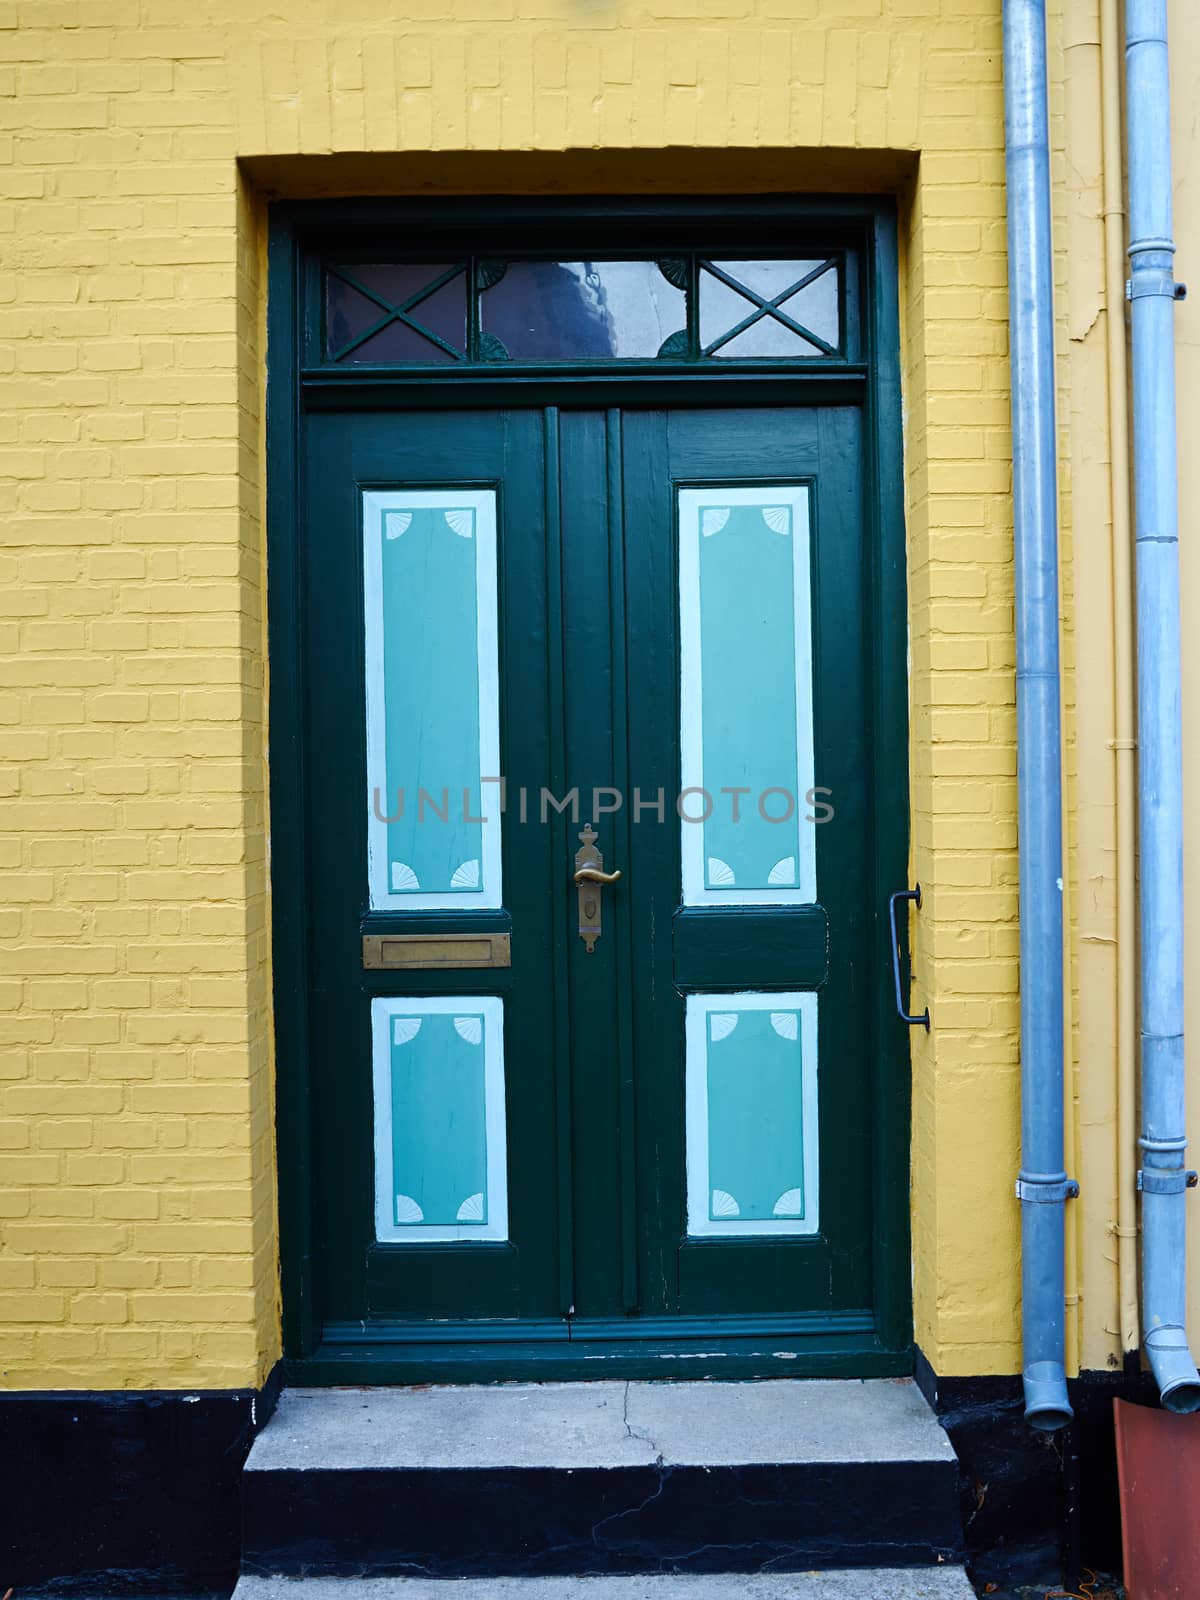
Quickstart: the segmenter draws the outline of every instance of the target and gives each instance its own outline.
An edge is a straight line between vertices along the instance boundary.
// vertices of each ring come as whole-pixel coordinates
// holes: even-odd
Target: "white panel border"
[[[469,910],[502,907],[500,785],[481,786],[482,826],[481,887],[476,891],[392,892],[390,882],[386,824],[379,823],[373,814],[373,792],[380,791],[383,814],[388,815],[395,797],[387,795],[383,653],[382,566],[384,514],[389,511],[471,507],[475,513],[477,640],[479,683],[479,745],[481,777],[500,778],[497,541],[496,492],[492,490],[398,490],[362,492],[366,696],[368,872],[370,908],[389,910],[418,909]],[[415,793],[405,802],[416,804]]]
[[[680,625],[680,662],[681,790],[704,789],[699,555],[701,511],[715,505],[767,507],[786,503],[792,510],[794,633],[796,644],[797,788],[798,886],[713,890],[704,883],[704,826],[681,820],[683,903],[688,906],[735,906],[815,903],[817,897],[814,823],[803,821],[809,806],[804,796],[815,783],[813,739],[813,679],[810,557],[810,490],[807,485],[718,486],[678,490]],[[747,796],[743,804],[757,806],[758,796]],[[714,806],[729,799],[713,794]]]
[[[373,1074],[375,1235],[378,1241],[389,1243],[502,1242],[508,1240],[507,1154],[503,1035],[503,1002],[500,997],[460,995],[427,997],[378,997],[371,1001]],[[484,1020],[485,1130],[487,1156],[488,1222],[480,1227],[436,1224],[397,1225],[392,1218],[395,1194],[392,1147],[391,1045],[393,1016],[460,1015],[479,1012]]]
[[[685,1142],[688,1238],[704,1238],[812,1236],[819,1232],[818,998],[814,992],[694,994],[686,996],[685,1029]],[[802,1059],[803,1171],[806,1215],[800,1219],[714,1220],[708,1216],[710,1195],[707,1090],[708,1037],[707,1020],[711,1012],[798,1010]]]

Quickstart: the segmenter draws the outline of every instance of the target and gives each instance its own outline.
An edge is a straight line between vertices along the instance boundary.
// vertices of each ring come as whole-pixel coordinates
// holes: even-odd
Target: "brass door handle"
[[[594,867],[582,867],[574,873],[574,882],[578,885],[588,881],[603,884],[610,884],[621,878],[621,871],[607,872]]]
[[[621,876],[620,871],[609,872],[603,871],[603,858],[595,843],[598,836],[589,822],[579,836],[583,846],[575,855],[573,880],[578,889],[579,903],[578,931],[588,954],[592,953],[602,930],[602,890],[604,885],[616,882]]]

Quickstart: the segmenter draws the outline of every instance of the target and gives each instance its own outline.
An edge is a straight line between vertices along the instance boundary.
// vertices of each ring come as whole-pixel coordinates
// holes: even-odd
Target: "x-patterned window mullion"
[[[397,306],[357,280],[344,269],[330,266],[326,270],[386,312],[384,316],[332,356],[333,362],[339,362],[387,327],[396,322],[400,322],[423,338],[436,345],[457,360],[465,360],[465,354],[407,314],[465,271],[465,264],[459,264],[449,268]]]
[[[835,356],[839,350],[780,309],[784,302],[836,266],[835,260],[827,260],[774,298],[769,299],[733,277],[711,261],[702,260],[701,267],[742,297],[754,303],[758,308],[700,352],[704,356],[712,355],[756,323],[768,316],[776,320],[826,355]]]

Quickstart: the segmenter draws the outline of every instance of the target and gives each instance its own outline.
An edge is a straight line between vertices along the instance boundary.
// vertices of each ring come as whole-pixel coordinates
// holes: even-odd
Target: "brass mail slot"
[[[384,935],[363,937],[363,966],[367,969],[450,969],[510,967],[511,963],[511,937],[507,932],[476,935],[449,934],[427,935]]]

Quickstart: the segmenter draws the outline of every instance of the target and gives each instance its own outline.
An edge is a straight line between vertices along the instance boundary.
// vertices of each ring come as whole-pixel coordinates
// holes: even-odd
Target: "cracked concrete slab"
[[[285,1390],[274,1417],[252,1446],[246,1471],[387,1469],[421,1467],[612,1467],[644,1465],[743,1465],[768,1463],[953,1460],[950,1443],[912,1380],[769,1380],[758,1382],[613,1382],[304,1390]]]
[[[861,1569],[789,1574],[671,1575],[540,1578],[495,1578],[460,1580],[323,1578],[319,1579],[241,1578],[232,1600],[974,1600],[974,1592],[961,1567],[921,1569]]]
[[[667,1463],[682,1465],[713,1466],[765,1463],[953,1460],[953,1447],[913,1381],[882,1380],[860,1381],[778,1381],[700,1384],[630,1383],[626,1419],[632,1435],[652,1441]]]

